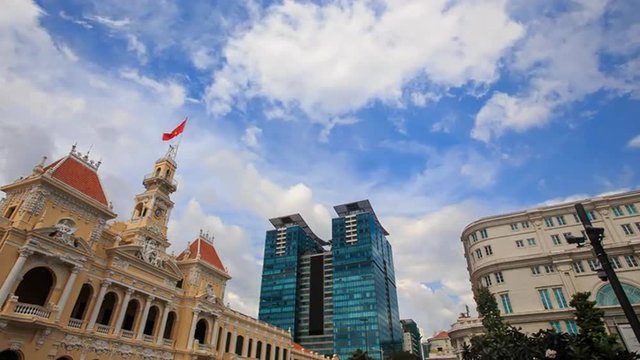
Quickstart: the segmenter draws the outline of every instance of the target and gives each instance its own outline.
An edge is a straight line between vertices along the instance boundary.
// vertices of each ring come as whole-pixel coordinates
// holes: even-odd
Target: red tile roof
[[[432,338],[432,339],[443,338],[448,338],[449,336],[447,332],[446,331],[442,331],[440,332],[436,335],[433,337]]]
[[[215,248],[212,243],[199,237],[198,239],[190,243],[188,249],[182,252],[177,258],[177,260],[196,259],[199,253],[201,259],[211,265],[225,273],[226,271],[224,266]]]
[[[54,162],[43,169],[45,172],[53,168],[51,176],[61,181],[88,196],[96,200],[106,206],[108,206],[108,202],[103,190],[102,186],[96,171],[72,156],[68,156]]]
[[[305,349],[303,346],[295,342],[291,342],[292,346],[295,350],[302,352],[309,352],[309,350]]]

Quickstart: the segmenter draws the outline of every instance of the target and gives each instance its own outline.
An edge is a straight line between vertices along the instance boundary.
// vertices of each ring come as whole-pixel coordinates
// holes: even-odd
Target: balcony
[[[70,318],[68,324],[68,326],[72,328],[79,329],[81,328],[83,324],[83,320],[76,319],[72,318]]]
[[[121,333],[121,337],[127,339],[133,339],[133,332],[128,330],[122,330]]]
[[[178,185],[176,181],[172,179],[169,179],[161,175],[156,175],[155,173],[151,173],[146,175],[145,176],[143,182],[144,186],[148,183],[159,183],[168,187],[173,191],[177,190],[177,185]]]
[[[207,352],[211,350],[211,345],[209,344],[205,344],[197,343],[196,349],[200,351],[207,351]]]
[[[97,324],[96,327],[96,332],[101,334],[108,335],[110,331],[110,326],[101,324]]]
[[[14,312],[16,314],[37,317],[44,319],[49,319],[51,311],[42,306],[37,305],[33,304],[29,304],[16,302]]]
[[[147,335],[145,334],[143,338],[144,343],[145,342],[152,343],[154,342],[154,337],[151,335]]]
[[[164,346],[173,347],[174,343],[174,341],[175,340],[171,339],[164,338],[163,340],[163,344]]]

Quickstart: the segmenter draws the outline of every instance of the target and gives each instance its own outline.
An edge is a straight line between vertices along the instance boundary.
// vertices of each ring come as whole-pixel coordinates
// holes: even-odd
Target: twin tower
[[[386,238],[388,232],[382,227],[368,199],[333,207],[339,216],[332,220],[332,240],[326,241],[316,236],[299,214],[270,219],[275,229],[267,231],[266,236],[259,313],[259,319],[284,329],[289,329],[295,341],[309,349],[325,355],[336,354],[345,360],[356,349],[361,349],[374,359],[383,359],[402,349],[402,337],[391,245]]]

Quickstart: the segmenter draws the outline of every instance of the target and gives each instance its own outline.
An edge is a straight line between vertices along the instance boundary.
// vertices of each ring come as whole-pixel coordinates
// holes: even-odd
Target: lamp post
[[[586,237],[565,236],[568,243],[575,244],[579,247],[583,247],[588,238],[596,256],[600,263],[604,274],[598,271],[598,275],[603,282],[608,280],[638,341],[640,342],[640,323],[630,303],[602,245],[602,241],[604,237],[604,228],[593,227],[582,204],[578,202],[575,206],[578,216],[585,230]]]
[[[368,319],[366,318],[361,318],[360,321],[364,322],[365,326],[365,349],[364,351],[365,357],[366,360],[368,356],[366,355],[368,351]]]

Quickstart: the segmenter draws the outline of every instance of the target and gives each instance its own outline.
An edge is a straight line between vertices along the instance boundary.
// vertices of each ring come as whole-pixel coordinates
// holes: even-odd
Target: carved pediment
[[[109,251],[115,251],[116,255],[114,257],[112,262],[113,266],[125,269],[131,264],[138,264],[139,267],[148,267],[151,272],[157,271],[158,269],[166,272],[178,279],[182,278],[182,273],[176,264],[174,258],[160,250],[154,253],[149,253],[153,248],[153,246],[145,248],[143,245],[133,245],[125,245],[110,249]]]
[[[44,238],[52,242],[72,248],[85,255],[90,255],[92,251],[91,247],[85,239],[73,235],[75,234],[63,225],[57,225],[51,227],[41,228],[33,230],[31,234],[35,234],[40,238]]]

